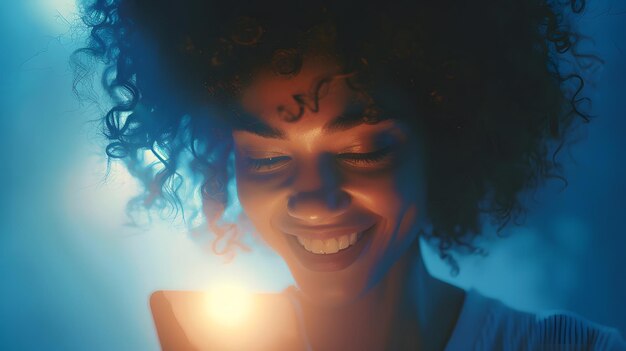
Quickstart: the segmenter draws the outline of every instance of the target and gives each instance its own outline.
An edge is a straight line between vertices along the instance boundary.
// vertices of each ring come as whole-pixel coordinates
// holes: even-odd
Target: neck
[[[314,350],[353,350],[374,351],[391,349],[432,350],[443,349],[450,335],[463,302],[464,292],[431,277],[427,271],[419,254],[419,243],[415,244],[390,270],[384,278],[364,296],[352,304],[338,308],[330,308],[326,309],[309,305],[304,302],[303,309],[306,329]]]

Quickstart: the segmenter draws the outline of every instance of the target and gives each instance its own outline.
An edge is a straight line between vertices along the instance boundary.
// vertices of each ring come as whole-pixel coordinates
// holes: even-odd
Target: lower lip
[[[288,238],[287,239],[295,255],[303,266],[308,269],[314,271],[326,272],[333,271],[338,271],[346,268],[356,261],[365,247],[368,246],[373,234],[375,225],[361,233],[361,238],[353,245],[334,254],[315,254],[308,251],[298,242],[295,236],[286,234]]]

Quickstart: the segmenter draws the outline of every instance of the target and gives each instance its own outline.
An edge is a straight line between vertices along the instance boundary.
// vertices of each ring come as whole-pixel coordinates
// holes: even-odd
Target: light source
[[[252,294],[243,285],[230,282],[217,284],[208,291],[207,298],[207,311],[212,321],[215,323],[225,327],[234,327],[241,326],[246,323],[250,316],[252,311]]]

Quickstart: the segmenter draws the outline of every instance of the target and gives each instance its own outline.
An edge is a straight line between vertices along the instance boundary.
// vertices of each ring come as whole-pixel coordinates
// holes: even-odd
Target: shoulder
[[[467,297],[446,351],[467,350],[467,344],[473,345],[472,350],[489,350],[493,349],[508,350],[534,350],[621,351],[626,351],[626,343],[617,330],[597,324],[569,312],[560,312],[536,314],[515,310],[494,299],[488,298],[472,290],[467,293]]]

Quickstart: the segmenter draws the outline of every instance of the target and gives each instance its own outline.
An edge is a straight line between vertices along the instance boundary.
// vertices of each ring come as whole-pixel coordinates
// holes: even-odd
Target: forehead
[[[331,60],[322,58],[310,58],[304,60],[301,70],[296,76],[284,76],[276,75],[272,70],[262,70],[257,73],[252,81],[242,92],[240,103],[245,111],[265,123],[283,128],[297,128],[324,123],[344,112],[351,105],[357,103],[357,92],[350,88],[346,81],[347,75],[342,74],[340,66]]]

